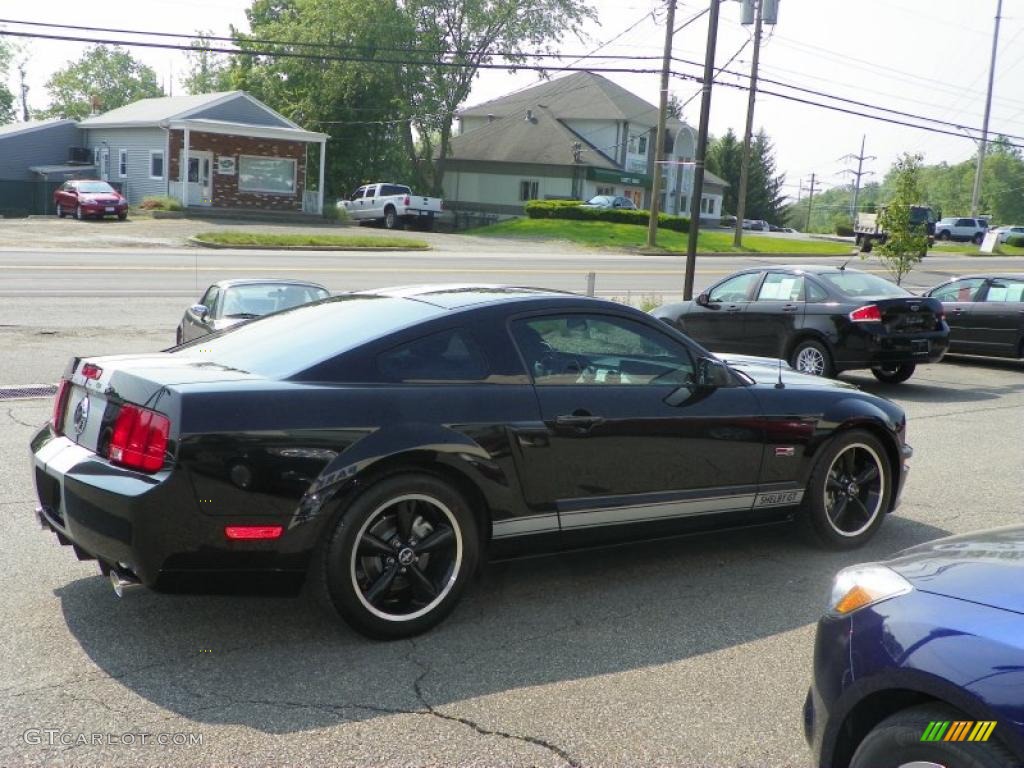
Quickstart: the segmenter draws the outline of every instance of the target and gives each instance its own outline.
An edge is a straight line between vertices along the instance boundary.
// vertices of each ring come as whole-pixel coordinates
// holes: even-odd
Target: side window
[[[355,201],[361,199],[364,195],[365,191],[365,187],[360,187],[351,195],[350,200]]]
[[[989,286],[985,299],[986,302],[1024,302],[1024,281],[1006,280],[995,280]]]
[[[803,301],[803,292],[804,280],[803,276],[774,272],[769,272],[761,286],[757,297],[758,301]]]
[[[376,185],[370,185],[365,188],[365,198],[373,199],[376,195],[377,187]]]
[[[383,381],[403,383],[478,382],[486,380],[489,370],[485,355],[473,337],[464,330],[455,329],[438,333],[409,342],[380,354],[377,359],[378,372]]]
[[[810,279],[806,279],[804,283],[806,297],[806,301],[811,302],[825,302],[827,299],[827,294],[823,288]]]
[[[960,219],[956,222],[956,226],[963,227],[975,227],[975,222],[971,219]]]
[[[693,381],[694,365],[688,350],[668,337],[642,323],[625,318],[596,315],[571,314],[538,317],[515,321],[512,326],[513,337],[537,386],[589,385],[680,386]]]
[[[930,296],[944,302],[968,302],[973,301],[977,291],[984,281],[979,278],[955,281],[934,291]]]
[[[710,300],[719,302],[728,301],[746,301],[750,290],[756,281],[760,277],[760,273],[752,272],[735,276],[714,287],[709,294]]]
[[[220,291],[217,286],[211,286],[203,297],[199,303],[207,307],[209,316],[216,316],[216,306]]]

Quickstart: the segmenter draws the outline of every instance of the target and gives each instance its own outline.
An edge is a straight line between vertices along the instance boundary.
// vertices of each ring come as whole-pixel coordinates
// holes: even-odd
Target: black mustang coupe
[[[799,374],[777,360],[719,360],[684,335],[646,314],[614,303],[540,289],[436,286],[342,295],[281,312],[164,352],[72,360],[61,382],[51,421],[31,441],[40,522],[84,559],[96,559],[117,588],[136,583],[159,589],[188,575],[283,576],[306,578],[359,631],[380,639],[409,636],[435,625],[454,607],[481,559],[795,518],[800,529],[828,548],[853,548],[870,539],[897,503],[911,450],[905,442],[905,413],[893,403],[845,384]]]
[[[886,383],[901,383],[912,376],[918,363],[937,363],[946,351],[950,335],[939,300],[915,296],[899,286],[873,274],[842,267],[802,265],[747,269],[720,281],[692,301],[658,307],[652,313],[715,351],[786,358],[800,372],[831,377],[844,370],[870,368],[875,377]]]

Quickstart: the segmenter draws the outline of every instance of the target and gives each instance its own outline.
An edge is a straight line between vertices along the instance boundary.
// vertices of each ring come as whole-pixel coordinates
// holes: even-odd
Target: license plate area
[[[115,207],[113,206],[107,206],[105,209],[106,212],[113,212],[115,211]]]
[[[913,355],[928,355],[930,352],[930,340],[925,339],[921,340],[911,340],[911,350]]]

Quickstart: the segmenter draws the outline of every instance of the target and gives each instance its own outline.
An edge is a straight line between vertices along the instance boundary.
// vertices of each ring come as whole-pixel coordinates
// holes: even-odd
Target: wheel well
[[[395,206],[389,203],[385,206],[384,210],[386,214],[389,211],[395,212],[396,210]]]
[[[831,345],[828,340],[819,334],[806,330],[796,334],[789,344],[785,351],[785,359],[789,362],[795,349],[801,342],[810,340],[822,344],[831,357],[833,365],[835,364],[835,357]]]
[[[872,729],[885,719],[898,712],[919,705],[933,703],[945,704],[947,703],[923,693],[910,690],[885,690],[870,694],[856,704],[847,715],[838,731],[832,752],[832,759],[823,761],[834,768],[847,768],[857,747]]]
[[[448,465],[438,462],[431,456],[425,454],[409,453],[383,459],[375,463],[357,478],[338,495],[339,511],[348,507],[354,499],[371,486],[388,477],[401,474],[419,473],[432,475],[450,484],[464,496],[477,521],[481,550],[485,549],[491,537],[491,511],[484,494],[469,477]]]

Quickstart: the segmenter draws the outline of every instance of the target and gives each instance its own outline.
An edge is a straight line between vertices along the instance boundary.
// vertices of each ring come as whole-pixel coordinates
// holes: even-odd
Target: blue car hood
[[[944,538],[905,550],[885,564],[907,579],[918,589],[1024,614],[1024,526],[1010,526]]]

